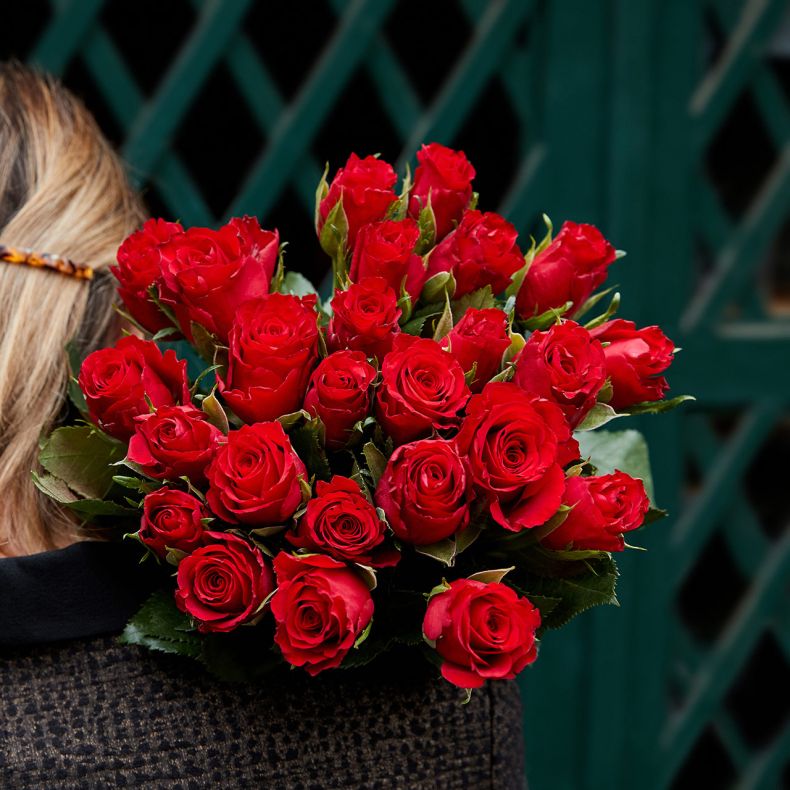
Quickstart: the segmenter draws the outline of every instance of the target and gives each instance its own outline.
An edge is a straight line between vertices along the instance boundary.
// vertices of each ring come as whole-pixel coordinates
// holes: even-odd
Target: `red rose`
[[[462,151],[456,151],[437,143],[431,143],[423,146],[417,154],[418,165],[415,172],[409,207],[410,214],[417,219],[421,209],[427,205],[429,196],[436,223],[436,239],[440,240],[453,229],[455,223],[459,221],[472,196],[472,181],[476,175],[475,170]]]
[[[146,329],[154,333],[170,325],[170,321],[151,300],[149,288],[160,283],[161,275],[161,248],[177,236],[183,233],[183,227],[178,223],[168,222],[162,219],[149,219],[143,225],[141,229],[131,234],[121,245],[117,254],[117,265],[110,268],[118,283],[118,293],[131,316]]]
[[[304,409],[322,420],[326,430],[326,446],[332,450],[342,449],[348,442],[355,424],[366,417],[370,411],[372,395],[372,384],[377,374],[376,369],[367,362],[363,352],[343,350],[332,353],[321,362],[313,373],[304,402]]]
[[[153,414],[138,416],[135,434],[130,438],[127,459],[140,466],[145,474],[156,479],[174,479],[186,475],[194,485],[199,485],[205,480],[204,472],[213,455],[218,440],[222,438],[222,433],[208,421],[205,414],[190,405],[161,407]]]
[[[376,510],[362,494],[356,482],[336,474],[330,482],[318,481],[316,485],[317,496],[308,501],[305,513],[299,522],[296,532],[287,534],[288,540],[294,545],[312,552],[321,552],[338,559],[375,567],[395,566],[400,558],[399,552],[385,542],[386,525],[380,518]]]
[[[556,406],[544,401],[538,406],[532,397],[512,383],[489,383],[480,394],[472,397],[457,440],[460,452],[467,455],[468,467],[475,489],[486,498],[492,517],[505,529],[517,531],[542,525],[556,513],[561,503],[564,486],[564,473],[561,465],[563,436],[558,438],[558,431],[568,431],[563,415]]]
[[[306,468],[294,450],[281,425],[276,422],[265,422],[243,427],[228,434],[227,443],[219,447],[207,471],[209,486],[207,498],[211,510],[224,521],[254,526],[282,525],[301,505],[303,497],[301,482],[307,480]]]
[[[370,622],[373,614],[374,604],[367,586],[354,572],[341,563],[325,555],[294,556],[281,552],[273,559],[277,581],[277,590],[271,601],[271,608],[276,624],[275,640],[287,662],[294,666],[302,666],[313,677],[325,669],[337,668]]]
[[[228,632],[255,618],[261,605],[274,588],[273,572],[260,550],[238,536],[223,532],[207,532],[206,534],[213,542],[195,550],[179,562],[175,598],[178,608],[198,620],[198,630],[202,632]]]
[[[333,315],[328,328],[327,342],[330,350],[350,349],[360,351],[381,361],[391,349],[395,334],[400,332],[399,321],[401,312],[397,305],[397,297],[384,279],[379,277],[367,277],[353,284],[345,291],[340,290],[336,292],[332,300]]]
[[[470,394],[461,366],[454,357],[443,350],[435,341],[402,334],[396,336],[392,350],[384,359],[381,370],[382,378],[376,405],[376,415],[383,428],[399,445],[428,434],[433,430],[448,430],[458,426],[459,412],[463,409]]]
[[[173,309],[187,338],[192,339],[190,322],[198,323],[226,342],[235,315],[240,305],[249,300],[263,296],[268,293],[278,256],[279,238],[277,231],[262,230],[254,217],[232,218],[229,223],[218,230],[195,227],[176,237],[162,249],[162,275],[168,293],[161,293],[162,301]]]
[[[597,395],[605,383],[607,375],[602,345],[585,328],[571,321],[553,325],[547,332],[534,331],[518,356],[513,381],[526,392],[556,403],[563,412],[571,427],[575,428],[595,404]]]
[[[384,511],[390,525],[397,537],[406,542],[417,545],[431,544],[448,537],[468,526],[470,496],[465,468],[454,442],[428,439],[401,446],[392,455],[378,484],[375,495],[376,502]]]
[[[641,526],[650,505],[642,481],[619,471],[614,473],[597,477],[572,477],[567,480],[563,503],[572,508],[564,522],[543,539],[542,543],[550,548],[560,550],[568,548],[578,550],[622,551],[625,546],[622,534]]]
[[[667,380],[661,375],[672,363],[674,356],[674,345],[656,325],[638,329],[633,322],[616,318],[592,330],[592,335],[604,344],[604,351],[607,373],[612,383],[614,393],[609,404],[616,409],[622,409],[640,402],[661,400],[669,387]]]
[[[485,583],[470,579],[458,579],[450,584],[449,589],[435,595],[429,601],[423,624],[423,632],[426,639],[435,644],[435,650],[443,660],[441,671],[444,678],[452,684],[467,689],[481,687],[486,679],[512,679],[537,657],[535,634],[541,622],[540,613],[527,598],[519,597],[512,589],[501,583]]]
[[[190,553],[204,543],[206,531],[202,520],[209,515],[202,502],[194,496],[179,490],[164,487],[154,492],[147,494],[143,501],[143,515],[138,536],[141,542],[159,556],[164,557],[169,549]]]
[[[452,272],[456,282],[455,299],[490,284],[494,293],[502,292],[510,283],[512,275],[524,266],[524,258],[516,244],[517,232],[513,225],[494,212],[482,213],[476,210],[466,210],[458,227],[433,249],[428,258],[428,277],[447,271]]]
[[[185,361],[179,361],[172,349],[162,353],[155,343],[128,336],[119,340],[113,348],[100,349],[90,354],[83,362],[78,379],[79,386],[85,396],[90,417],[100,428],[113,437],[126,441],[135,431],[135,417],[149,413],[149,401],[155,408],[180,403],[191,403]]]
[[[313,367],[318,355],[318,332],[316,307],[316,296],[312,294],[302,297],[273,293],[259,299],[247,302],[237,309],[230,334],[227,373],[224,378],[218,377],[219,390],[229,407],[245,422],[267,421],[298,410],[301,406]]]
[[[534,259],[525,276],[517,297],[516,308],[520,318],[529,318],[572,301],[573,305],[567,314],[572,315],[606,278],[608,266],[615,260],[615,250],[595,226],[565,222],[554,241]]]
[[[417,300],[427,277],[427,273],[421,257],[413,252],[420,235],[419,229],[415,220],[408,218],[400,221],[386,221],[365,225],[360,229],[355,246],[349,275],[351,282],[356,282],[366,277],[383,277],[398,296],[405,290],[411,297],[413,301]]]
[[[390,164],[381,159],[371,156],[360,158],[352,152],[344,168],[339,169],[330,185],[326,196],[319,205],[319,234],[327,217],[341,198],[348,225],[347,249],[354,249],[357,233],[363,225],[383,219],[392,203],[397,199],[393,189],[397,179],[395,172]]]
[[[485,384],[500,371],[503,356],[511,342],[508,332],[508,322],[506,313],[498,308],[480,309],[469,308],[441,344],[456,358],[465,372],[469,372],[476,365],[474,380],[470,386],[471,392],[480,392]]]

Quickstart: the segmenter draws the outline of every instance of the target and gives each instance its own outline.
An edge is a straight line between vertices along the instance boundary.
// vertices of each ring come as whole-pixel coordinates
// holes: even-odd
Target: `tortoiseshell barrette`
[[[10,247],[0,244],[0,262],[30,266],[36,268],[42,268],[81,280],[92,280],[94,276],[94,271],[91,267],[76,263],[66,258],[51,254],[35,252],[27,249]]]

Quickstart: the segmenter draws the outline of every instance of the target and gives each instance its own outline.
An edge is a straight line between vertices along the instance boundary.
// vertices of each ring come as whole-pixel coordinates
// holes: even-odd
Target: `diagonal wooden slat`
[[[62,74],[71,59],[77,52],[86,34],[95,23],[104,5],[104,0],[53,0],[51,4],[53,8],[54,14],[31,54],[29,60],[43,69],[56,74]]]
[[[279,194],[283,184],[290,176],[294,167],[307,148],[349,76],[365,55],[371,40],[392,7],[393,0],[353,0],[327,48],[317,62],[310,77],[301,90],[287,113],[280,118],[271,135],[267,149],[253,168],[250,175],[230,209],[231,214],[257,212],[265,214]]]
[[[501,0],[487,6],[486,12],[481,16],[473,38],[431,107],[425,113],[407,140],[398,163],[398,169],[402,170],[422,143],[429,140],[450,141],[472,108],[475,101],[502,59],[520,24],[531,11],[534,4],[531,0]]]
[[[147,175],[156,164],[163,151],[168,148],[174,132],[215,63],[224,53],[225,46],[240,24],[250,4],[250,0],[235,0],[231,3],[224,3],[219,0],[209,0],[203,7],[194,30],[176,58],[152,100],[143,108],[130,131],[123,149],[124,156],[141,172]]]
[[[787,574],[790,569],[790,531],[776,545],[735,612],[719,641],[711,652],[709,659],[699,673],[683,709],[671,718],[662,737],[662,744],[666,754],[665,777],[671,778],[683,762],[723,696],[746,662],[757,640],[765,628],[769,612],[782,601],[782,594],[786,592]]]
[[[735,790],[773,790],[780,787],[781,774],[788,762],[788,755],[790,755],[790,723],[787,723],[773,743],[756,755],[739,780]]]

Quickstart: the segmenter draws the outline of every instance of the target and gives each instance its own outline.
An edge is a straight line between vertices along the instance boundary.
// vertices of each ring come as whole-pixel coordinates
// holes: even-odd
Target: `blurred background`
[[[683,350],[671,374],[672,394],[695,393],[697,404],[639,424],[650,440],[658,500],[672,517],[633,537],[649,551],[622,557],[621,609],[594,610],[543,641],[539,662],[522,676],[528,777],[535,790],[790,787],[790,608],[788,602],[790,548],[790,194],[790,4],[785,0],[320,0],[202,2],[198,0],[27,0],[2,4],[0,53],[52,70],[83,99],[126,158],[153,214],[193,224],[216,225],[231,214],[253,213],[289,241],[287,264],[320,282],[327,268],[312,232],[314,190],[326,160],[334,172],[352,150],[405,164],[422,142],[435,140],[465,150],[477,169],[482,208],[506,214],[528,240],[544,210],[559,224],[565,218],[594,223],[628,256],[611,269],[624,294],[623,314],[641,324],[660,323]]]

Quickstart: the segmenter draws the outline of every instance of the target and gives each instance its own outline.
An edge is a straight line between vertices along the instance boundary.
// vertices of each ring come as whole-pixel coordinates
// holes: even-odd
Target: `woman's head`
[[[77,538],[77,524],[57,509],[32,485],[30,471],[35,465],[39,435],[53,426],[63,408],[68,372],[64,345],[73,337],[84,353],[113,340],[118,329],[111,306],[114,290],[106,268],[114,259],[117,247],[142,220],[142,208],[127,182],[123,166],[83,104],[54,80],[14,64],[0,66],[0,244],[59,255],[95,268],[99,275],[91,282],[29,267],[0,263],[0,555],[29,553],[66,544]]]

